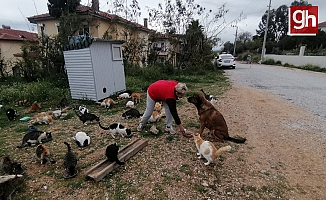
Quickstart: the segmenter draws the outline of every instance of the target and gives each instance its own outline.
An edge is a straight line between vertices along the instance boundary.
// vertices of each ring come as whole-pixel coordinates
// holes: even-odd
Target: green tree
[[[49,12],[50,15],[56,18],[59,18],[62,14],[67,13],[71,13],[76,12],[78,4],[79,6],[81,0],[48,0],[48,4],[47,4]]]

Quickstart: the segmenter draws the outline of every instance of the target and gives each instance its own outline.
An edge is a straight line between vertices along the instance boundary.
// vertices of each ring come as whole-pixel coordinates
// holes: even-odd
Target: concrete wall
[[[295,66],[300,66],[309,64],[316,65],[322,68],[326,68],[326,56],[307,56],[289,55],[282,55],[266,54],[265,57],[265,59],[271,58],[269,59],[274,59],[274,61],[281,61],[283,65],[284,64],[287,63],[291,64]]]

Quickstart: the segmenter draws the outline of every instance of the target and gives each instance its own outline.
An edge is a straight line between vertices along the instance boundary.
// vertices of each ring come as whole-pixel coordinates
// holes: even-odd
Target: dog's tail
[[[246,138],[240,138],[242,137],[236,138],[234,138],[229,136],[226,140],[237,143],[244,143],[246,140]]]

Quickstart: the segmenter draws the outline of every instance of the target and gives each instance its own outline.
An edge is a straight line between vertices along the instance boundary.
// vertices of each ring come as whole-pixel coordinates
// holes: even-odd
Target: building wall
[[[5,64],[12,64],[18,61],[21,58],[14,57],[14,55],[12,54],[21,53],[21,45],[24,43],[21,41],[1,40],[0,40],[0,44],[1,58],[3,58]],[[5,70],[6,73],[12,74],[12,69],[9,67],[8,66]]]
[[[291,64],[295,66],[300,66],[309,64],[316,65],[322,68],[326,68],[326,56],[308,56],[290,55],[280,55],[266,54],[265,57],[266,59],[270,58],[275,60],[276,61],[281,61],[283,65],[284,64],[287,63]]]
[[[41,33],[42,26],[39,25],[43,24],[44,30],[46,35],[50,36],[54,36],[58,34],[58,29],[56,25],[56,23],[60,23],[59,22],[58,20],[49,20],[41,22],[40,21],[37,25],[37,27],[38,35],[41,36],[42,31]]]

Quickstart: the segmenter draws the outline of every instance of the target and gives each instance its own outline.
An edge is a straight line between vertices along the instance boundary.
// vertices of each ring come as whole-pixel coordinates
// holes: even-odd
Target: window
[[[165,44],[163,43],[161,43],[161,51],[165,51]]]
[[[112,56],[113,58],[111,59],[116,60],[122,60],[122,56],[121,45],[112,44]]]
[[[84,35],[89,36],[89,26],[87,25],[83,25],[83,26],[79,31],[79,35]]]

